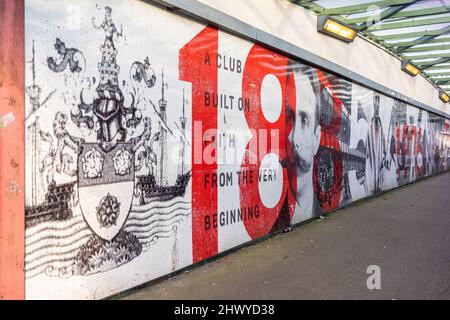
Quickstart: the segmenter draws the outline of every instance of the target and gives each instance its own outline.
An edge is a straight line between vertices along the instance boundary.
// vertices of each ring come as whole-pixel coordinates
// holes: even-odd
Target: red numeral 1
[[[192,135],[193,146],[192,155],[192,241],[193,263],[200,261],[218,253],[218,245],[217,228],[205,228],[205,216],[217,213],[218,194],[216,188],[205,189],[203,183],[205,174],[216,174],[217,168],[216,154],[214,152],[212,161],[204,162],[203,151],[206,143],[210,142],[203,139],[205,131],[209,129],[217,129],[217,109],[205,107],[204,98],[206,92],[217,94],[218,73],[215,61],[218,53],[218,28],[207,26],[179,51],[179,76],[180,80],[192,82],[192,122],[193,126]],[[198,129],[201,124],[200,132],[194,132]]]

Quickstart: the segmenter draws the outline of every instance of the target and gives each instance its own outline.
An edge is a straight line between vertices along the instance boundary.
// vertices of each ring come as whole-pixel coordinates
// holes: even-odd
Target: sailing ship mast
[[[165,99],[164,92],[164,88],[166,84],[164,81],[164,72],[162,69],[162,79],[161,94],[161,98],[159,101],[159,115],[161,120],[159,125],[160,139],[159,169],[158,174],[159,172],[158,182],[160,186],[166,186],[168,182],[167,175],[167,131],[164,125],[167,121],[166,111],[167,103]]]
[[[31,63],[32,79],[32,84],[26,87],[26,91],[29,101],[29,107],[25,121],[26,127],[27,141],[29,141],[26,146],[27,160],[27,165],[31,170],[31,185],[32,195],[26,201],[28,205],[34,206],[43,203],[45,199],[46,188],[44,186],[44,174],[40,172],[39,168],[41,164],[40,152],[42,152],[40,132],[41,132],[39,117],[37,110],[47,103],[56,91],[56,89],[52,90],[41,102],[41,95],[42,89],[36,82],[35,46],[34,45],[34,39],[32,45],[32,59],[26,62]]]
[[[34,41],[33,39],[32,50],[32,60],[28,62],[31,63],[32,73],[32,85],[27,87],[27,94],[30,100],[31,106],[31,108],[29,114],[30,115],[36,111],[39,108],[40,104],[40,99],[41,89],[40,87],[36,85],[36,81],[35,62],[35,52]]]
[[[187,101],[185,98],[185,93],[183,88],[183,112],[182,117],[180,117],[181,128],[180,129],[181,132],[180,137],[180,146],[179,157],[181,161],[179,164],[178,173],[178,175],[184,175],[185,171],[185,166],[184,162],[185,154],[185,142],[183,138],[184,138],[185,134],[186,120],[187,120],[185,116],[185,103],[187,103]]]
[[[26,88],[26,92],[28,96],[30,104],[29,114],[27,118],[27,125],[26,132],[28,137],[27,141],[31,141],[27,145],[27,158],[29,162],[29,166],[31,167],[31,188],[28,190],[32,190],[31,197],[26,199],[27,205],[31,205],[34,206],[39,204],[44,201],[45,195],[42,179],[43,179],[42,175],[39,171],[40,162],[39,155],[39,151],[41,150],[39,132],[40,132],[39,117],[34,114],[37,109],[41,106],[39,102],[40,98],[41,88],[36,83],[35,58],[35,53],[34,42],[33,40],[32,49],[32,60],[27,63],[31,63],[32,75],[32,85]]]

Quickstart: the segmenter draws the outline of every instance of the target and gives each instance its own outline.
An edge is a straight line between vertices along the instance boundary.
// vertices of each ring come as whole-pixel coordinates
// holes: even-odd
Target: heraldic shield
[[[82,145],[82,151],[78,158],[78,185],[79,201],[83,217],[94,233],[103,239],[110,241],[117,235],[122,228],[128,216],[132,203],[134,191],[134,179],[135,175],[134,162],[134,154],[132,150],[133,143],[119,143],[111,150],[106,152],[96,143],[86,143]]]

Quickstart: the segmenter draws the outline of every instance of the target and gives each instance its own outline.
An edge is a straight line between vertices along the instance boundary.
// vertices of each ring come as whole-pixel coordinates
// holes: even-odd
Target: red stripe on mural
[[[25,294],[24,265],[24,233],[25,229],[24,222],[24,0],[0,0],[0,299],[24,299]]]
[[[205,107],[205,96],[217,95],[218,72],[216,65],[218,49],[218,30],[212,26],[207,26],[179,51],[179,64],[180,80],[192,82],[192,139],[193,143],[192,152],[192,242],[193,262],[195,263],[218,253],[218,240],[217,229],[209,218],[217,213],[218,204],[218,188],[204,187],[205,175],[217,174],[216,150],[214,141],[217,130],[217,108]]]

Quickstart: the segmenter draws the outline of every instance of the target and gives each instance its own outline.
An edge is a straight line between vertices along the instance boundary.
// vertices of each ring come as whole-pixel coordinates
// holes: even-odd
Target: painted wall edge
[[[450,120],[450,115],[426,104],[406,96],[399,92],[395,91],[368,78],[321,57],[304,49],[250,25],[219,10],[213,8],[196,0],[141,0],[144,2],[152,4],[159,4],[179,13],[213,24],[226,31],[248,40],[254,41],[288,56],[299,60],[315,67],[319,67],[324,70],[388,96],[402,101]],[[437,89],[435,94],[438,95]]]
[[[24,123],[24,0],[0,0],[0,135],[0,299],[25,299],[24,247],[25,243],[25,203],[24,186],[25,182]]]

